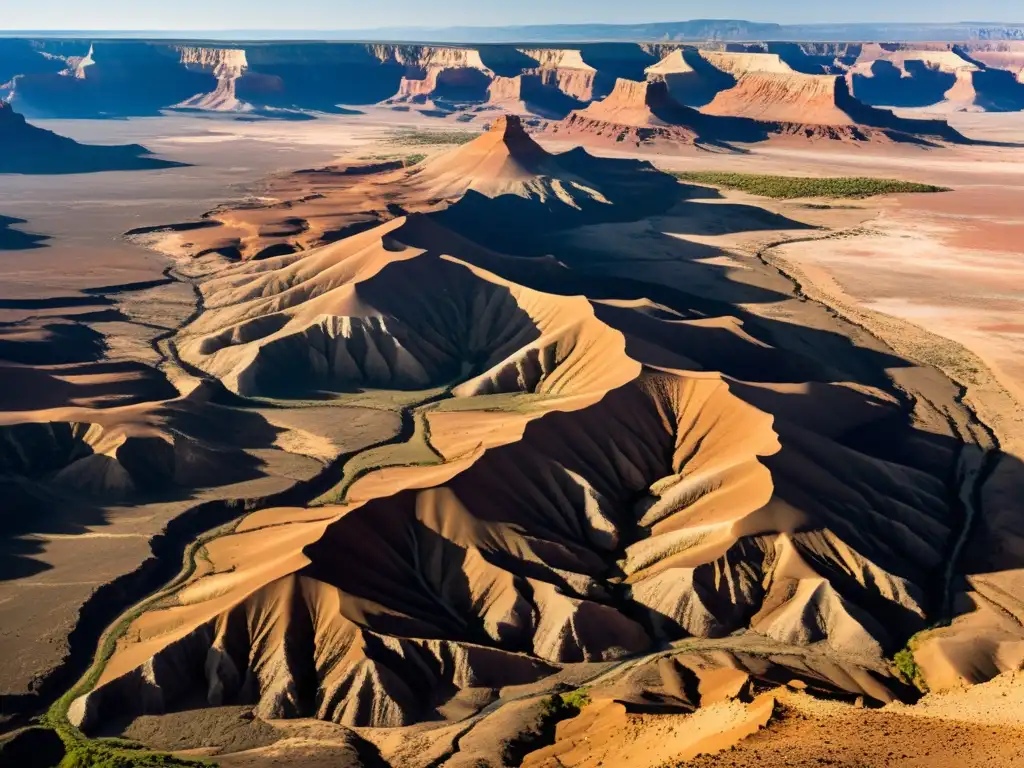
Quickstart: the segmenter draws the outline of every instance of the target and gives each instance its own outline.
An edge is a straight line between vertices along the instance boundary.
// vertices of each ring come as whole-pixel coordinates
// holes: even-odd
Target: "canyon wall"
[[[0,41],[0,95],[30,117],[94,118],[151,115],[170,109],[268,113],[282,110],[316,112],[383,103],[404,107],[420,104],[442,113],[503,102],[550,119],[610,95],[619,80],[665,79],[676,98],[689,106],[703,107],[749,71],[844,76],[854,97],[868,105],[1000,111],[1024,110],[1024,42],[982,41],[967,43],[881,43],[711,42],[697,46],[678,43],[582,43],[571,47],[499,44],[469,46],[380,43],[305,42],[190,43],[166,41],[63,39],[4,39]]]

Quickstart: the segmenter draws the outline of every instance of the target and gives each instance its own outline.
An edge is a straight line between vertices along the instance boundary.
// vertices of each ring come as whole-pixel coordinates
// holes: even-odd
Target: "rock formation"
[[[1022,44],[1007,42],[947,44],[807,43],[707,43],[698,47],[672,43],[585,43],[577,47],[416,45],[389,43],[266,43],[225,47],[137,41],[43,40],[31,41],[0,40],[0,83],[29,116],[91,117],[152,114],[171,107],[220,111],[338,111],[338,105],[358,106],[384,102],[400,108],[417,108],[440,116],[483,108],[525,112],[545,119],[559,119],[611,94],[618,80],[664,79],[677,102],[700,108],[747,75],[846,75],[855,98],[874,106],[930,106],[948,109],[1017,110],[1024,108],[1020,78],[1024,65]],[[518,80],[521,98],[507,97]]]

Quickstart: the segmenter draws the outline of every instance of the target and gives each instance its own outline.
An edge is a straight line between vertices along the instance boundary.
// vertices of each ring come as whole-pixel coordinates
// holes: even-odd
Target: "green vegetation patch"
[[[589,691],[585,687],[571,691],[553,695],[542,702],[541,707],[542,716],[545,721],[556,723],[577,716],[590,702]]]
[[[670,171],[671,175],[683,181],[741,191],[760,196],[778,199],[813,198],[836,198],[857,199],[880,195],[903,193],[934,193],[952,191],[948,188],[905,181],[864,177],[827,177],[823,178],[763,175],[711,171],[681,172]]]
[[[922,672],[915,658],[915,651],[924,633],[922,632],[910,638],[906,646],[895,654],[893,658],[893,664],[905,680],[912,684],[924,693],[928,693],[929,689]]]
[[[465,144],[479,137],[480,133],[475,131],[429,130],[410,130],[396,132],[390,136],[390,143],[397,144],[420,146],[453,145],[460,145]]]
[[[69,748],[58,768],[207,768],[216,764],[207,761],[185,760],[166,754],[138,751],[108,746],[101,742],[80,743]]]

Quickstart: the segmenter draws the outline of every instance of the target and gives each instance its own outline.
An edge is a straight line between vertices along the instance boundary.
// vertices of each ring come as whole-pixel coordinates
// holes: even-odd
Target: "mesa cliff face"
[[[25,113],[34,116],[98,117],[112,115],[145,115],[172,108],[230,111],[302,110],[333,111],[340,105],[364,105],[388,102],[400,106],[424,103],[441,114],[495,104],[488,91],[516,78],[538,79],[539,96],[528,100],[506,100],[517,110],[557,119],[611,93],[618,79],[641,81],[647,76],[664,78],[685,106],[704,106],[737,78],[751,73],[847,76],[853,96],[871,106],[933,106],[948,109],[1018,110],[1024,108],[1024,44],[1009,42],[943,44],[809,43],[709,43],[696,46],[673,43],[584,43],[574,47],[493,45],[473,46],[311,42],[220,45],[186,45],[158,42],[102,40],[0,40],[0,82]]]
[[[181,62],[187,69],[211,73],[217,80],[216,88],[211,92],[197,94],[174,106],[181,108],[214,111],[249,111],[251,107],[238,99],[236,89],[237,82],[247,70],[248,66],[245,51],[240,49],[182,47],[178,49],[181,56]]]
[[[942,120],[903,120],[890,111],[869,106],[852,97],[845,79],[837,75],[811,75],[794,71],[777,55],[703,52],[698,55],[675,51],[655,66],[646,68],[646,81],[618,80],[611,94],[581,110],[573,111],[565,121],[548,126],[548,132],[585,141],[645,144],[664,142],[691,144],[725,141],[752,142],[775,136],[848,141],[964,140],[958,133]]]

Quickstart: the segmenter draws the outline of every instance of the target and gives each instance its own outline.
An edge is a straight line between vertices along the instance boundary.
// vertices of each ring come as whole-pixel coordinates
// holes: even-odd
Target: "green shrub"
[[[215,764],[205,761],[185,760],[166,754],[110,748],[95,742],[78,744],[69,748],[58,768],[209,768]]]
[[[555,694],[543,701],[541,705],[542,716],[546,722],[557,722],[577,716],[582,709],[590,703],[589,693],[585,687],[561,694]]]
[[[901,193],[937,193],[951,190],[943,187],[896,180],[861,177],[831,177],[821,178],[763,175],[708,171],[690,172],[674,172],[670,174],[683,181],[743,191],[755,195],[779,199],[808,198],[864,198],[879,195]]]
[[[908,646],[895,654],[893,658],[894,664],[897,669],[906,680],[923,692],[927,693],[928,689],[921,670],[915,659],[913,650]]]
[[[480,136],[480,132],[468,131],[416,130],[395,132],[391,137],[391,143],[397,144],[430,146],[431,145],[459,145],[467,143]]]

